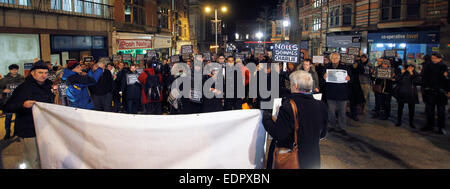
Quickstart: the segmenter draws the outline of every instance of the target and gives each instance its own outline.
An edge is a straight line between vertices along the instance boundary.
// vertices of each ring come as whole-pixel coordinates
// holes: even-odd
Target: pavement
[[[413,129],[408,126],[408,111],[406,106],[404,110],[403,124],[400,128],[395,126],[397,110],[397,105],[395,99],[392,99],[392,117],[388,120],[371,119],[371,115],[359,115],[359,121],[355,121],[351,119],[347,118],[347,135],[335,132],[328,133],[327,137],[320,142],[322,167],[324,169],[450,169],[450,136],[444,136],[437,133],[437,129],[432,132],[420,132],[419,128],[424,127],[426,122],[423,103],[416,106],[415,124],[418,129]],[[6,141],[0,139],[0,168],[7,169],[17,169],[23,161],[22,155],[23,151],[23,143],[20,139],[16,138],[15,139]],[[4,117],[0,119],[0,137],[3,138],[5,132],[4,127]],[[450,120],[447,115],[446,126],[448,133]],[[368,109],[373,109],[373,98]]]

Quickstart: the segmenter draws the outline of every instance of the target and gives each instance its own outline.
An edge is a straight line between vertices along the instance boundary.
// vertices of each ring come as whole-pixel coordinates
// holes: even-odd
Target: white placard
[[[274,116],[276,118],[279,112],[279,110],[282,104],[282,98],[275,98],[274,100],[273,107],[272,116]]]
[[[327,75],[326,82],[331,83],[347,83],[346,76],[347,78],[347,72],[346,70],[338,69],[327,69],[326,72]]]
[[[322,93],[316,93],[318,94],[313,94],[313,98],[320,101],[322,98]]]
[[[324,62],[324,56],[313,56],[313,62],[311,63],[319,63],[323,64]]]

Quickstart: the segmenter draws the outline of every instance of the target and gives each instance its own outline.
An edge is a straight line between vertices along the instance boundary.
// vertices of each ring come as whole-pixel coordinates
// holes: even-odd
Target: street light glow
[[[263,37],[263,33],[262,32],[258,32],[257,34],[256,32],[256,36],[259,40],[260,39]]]
[[[227,12],[227,7],[222,7],[221,10],[223,12]]]
[[[289,22],[288,20],[284,20],[283,22],[283,26],[286,27],[288,27],[290,23]]]
[[[206,7],[205,10],[205,12],[209,13],[210,11],[211,13],[211,8],[210,7]]]
[[[237,39],[239,39],[239,34],[237,32],[235,35],[236,40]]]

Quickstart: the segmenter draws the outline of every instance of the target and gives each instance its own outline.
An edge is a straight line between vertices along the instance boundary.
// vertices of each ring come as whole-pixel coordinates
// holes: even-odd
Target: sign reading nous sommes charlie
[[[287,62],[297,63],[298,61],[299,51],[300,49],[298,45],[297,44],[279,43],[277,44],[275,44],[274,47],[273,53],[274,61]]]

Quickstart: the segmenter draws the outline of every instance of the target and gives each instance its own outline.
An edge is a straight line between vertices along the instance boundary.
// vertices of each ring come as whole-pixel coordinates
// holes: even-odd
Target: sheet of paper
[[[327,69],[327,75],[326,82],[331,83],[347,83],[346,76],[347,78],[347,72],[346,70],[338,69]]]
[[[320,101],[322,98],[322,93],[317,93],[319,94],[313,94],[313,98]]]
[[[279,110],[280,106],[281,108],[282,102],[282,98],[275,98],[274,100],[273,107],[272,116],[277,117]]]

